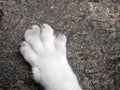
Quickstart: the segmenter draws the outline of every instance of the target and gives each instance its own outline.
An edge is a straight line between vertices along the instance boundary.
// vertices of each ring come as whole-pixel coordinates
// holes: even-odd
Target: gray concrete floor
[[[120,1],[118,0],[0,0],[0,7],[4,14],[0,23],[0,90],[43,90],[32,78],[31,68],[29,64],[25,61],[19,52],[19,45],[23,38],[24,31],[32,25],[35,24],[47,23],[51,25],[54,29],[56,33],[60,32],[66,34],[68,39],[67,46],[67,55],[70,63],[79,80],[80,84],[84,90],[120,90]]]

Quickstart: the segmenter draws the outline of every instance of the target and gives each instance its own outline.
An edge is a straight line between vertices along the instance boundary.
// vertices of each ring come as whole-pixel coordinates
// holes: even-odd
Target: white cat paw
[[[72,71],[69,64],[68,63],[66,56],[66,42],[67,40],[65,35],[60,34],[57,36],[54,35],[54,32],[52,28],[47,24],[44,24],[40,27],[36,25],[33,25],[31,28],[26,31],[24,35],[25,41],[24,40],[21,44],[20,51],[23,56],[25,59],[32,67],[33,76],[34,80],[35,80],[40,83],[44,86],[46,90],[81,90],[79,86],[78,82],[75,75]]]

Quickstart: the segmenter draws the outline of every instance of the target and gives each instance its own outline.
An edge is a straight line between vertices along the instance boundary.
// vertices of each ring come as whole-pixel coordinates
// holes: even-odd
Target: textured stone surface
[[[32,78],[32,74],[30,65],[23,59],[19,52],[19,45],[23,38],[24,31],[32,25],[35,24],[47,23],[51,25],[55,30],[55,32],[65,33],[68,38],[68,42],[67,45],[68,51],[67,51],[69,62],[73,68],[74,71],[78,77],[80,84],[84,90],[120,90],[120,1],[118,0],[0,0],[0,7],[4,14],[0,23],[0,90],[44,90],[37,84],[36,84]]]

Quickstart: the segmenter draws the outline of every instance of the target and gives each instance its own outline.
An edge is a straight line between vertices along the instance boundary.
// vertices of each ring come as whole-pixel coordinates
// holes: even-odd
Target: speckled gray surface
[[[23,38],[24,31],[28,28],[33,24],[48,23],[54,28],[55,32],[65,33],[68,38],[67,49],[68,49],[67,53],[69,61],[71,65],[79,80],[80,84],[84,90],[120,90],[120,1],[118,0],[0,0],[0,7],[4,14],[0,23],[0,90],[44,90],[37,84],[36,84],[32,78],[31,68],[29,64],[23,59],[19,52],[19,45]]]

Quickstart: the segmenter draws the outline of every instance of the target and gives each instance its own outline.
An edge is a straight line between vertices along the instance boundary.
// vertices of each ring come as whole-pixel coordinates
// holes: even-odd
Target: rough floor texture
[[[74,71],[78,77],[80,84],[84,90],[120,90],[120,0],[0,0],[0,8],[3,12],[3,18],[0,10],[0,17],[2,17],[2,20],[0,20],[0,90],[44,90],[37,84],[36,84],[32,78],[31,68],[29,64],[25,61],[19,52],[19,45],[23,38],[24,31],[28,28],[33,24],[37,24],[46,23],[50,24],[55,30],[57,32],[65,33],[68,38],[67,46],[68,50],[67,52],[69,61]]]

